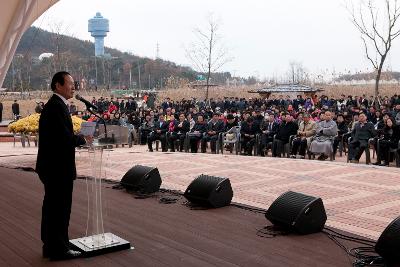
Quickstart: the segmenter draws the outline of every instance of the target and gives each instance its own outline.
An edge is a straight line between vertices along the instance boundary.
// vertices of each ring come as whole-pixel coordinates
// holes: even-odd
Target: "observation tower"
[[[108,36],[107,35],[107,32],[109,32],[109,20],[103,17],[100,12],[96,12],[96,16],[88,20],[88,30],[91,34],[91,36],[95,38],[95,56],[104,56],[104,37]]]

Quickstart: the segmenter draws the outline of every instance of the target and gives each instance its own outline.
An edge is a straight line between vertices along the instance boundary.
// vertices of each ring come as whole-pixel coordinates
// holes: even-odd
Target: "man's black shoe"
[[[48,255],[51,261],[67,260],[70,259],[78,258],[82,256],[82,253],[78,251],[70,250],[67,251],[63,253],[51,255]]]
[[[42,254],[43,258],[49,258],[49,253],[48,249],[43,246]]]

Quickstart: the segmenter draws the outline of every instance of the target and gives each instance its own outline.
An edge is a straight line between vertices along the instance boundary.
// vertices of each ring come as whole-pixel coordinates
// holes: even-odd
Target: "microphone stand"
[[[107,133],[107,129],[105,120],[94,112],[87,104],[86,107],[87,111],[93,115],[101,120],[104,126],[104,129],[105,133],[104,138],[99,138],[99,143],[110,144],[116,143],[115,142],[114,134],[113,133],[111,137],[108,137]]]

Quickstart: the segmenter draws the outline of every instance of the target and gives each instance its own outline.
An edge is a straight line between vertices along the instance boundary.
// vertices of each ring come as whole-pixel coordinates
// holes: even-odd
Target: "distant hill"
[[[366,81],[375,80],[376,73],[375,72],[372,72],[368,73],[364,73],[350,74],[342,75],[335,80],[337,81],[358,81],[362,80]],[[387,72],[382,72],[381,76],[381,80],[387,81],[394,80],[400,81],[400,72],[393,72],[385,71]]]
[[[67,70],[77,79],[86,81],[87,88],[95,86],[96,76],[96,71],[94,53],[94,43],[63,35],[49,32],[35,27],[30,27],[23,36],[16,51],[13,62],[8,71],[3,87],[10,88],[14,87],[14,90],[21,90],[42,89],[46,89],[53,74],[59,70]],[[98,87],[116,88],[125,88],[130,87],[139,88],[158,88],[165,87],[167,83],[183,83],[195,80],[197,74],[193,69],[160,59],[154,59],[139,57],[135,55],[106,47],[105,52],[111,56],[111,59],[96,59],[97,67],[97,83]],[[43,53],[52,53],[53,56],[39,60],[39,56]]]

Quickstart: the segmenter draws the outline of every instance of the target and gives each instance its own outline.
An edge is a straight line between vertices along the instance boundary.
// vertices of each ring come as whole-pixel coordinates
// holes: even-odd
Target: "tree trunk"
[[[207,76],[206,85],[206,99],[205,97],[206,101],[208,100],[209,92],[209,85],[210,75],[210,71],[209,71]]]
[[[208,63],[208,71],[207,75],[206,90],[206,101],[208,100],[209,92],[209,83],[211,72],[212,60],[212,56],[213,42],[214,32],[212,28],[211,28],[209,44],[209,48]]]
[[[379,96],[379,85],[381,73],[381,69],[380,71],[379,69],[375,79],[375,83],[374,96],[377,97]]]
[[[374,92],[375,100],[376,100],[374,105],[379,107],[379,103],[378,99],[379,95],[379,86],[382,70],[386,57],[387,54],[384,54],[381,58],[378,70],[377,69],[377,74],[375,80],[375,88]]]

